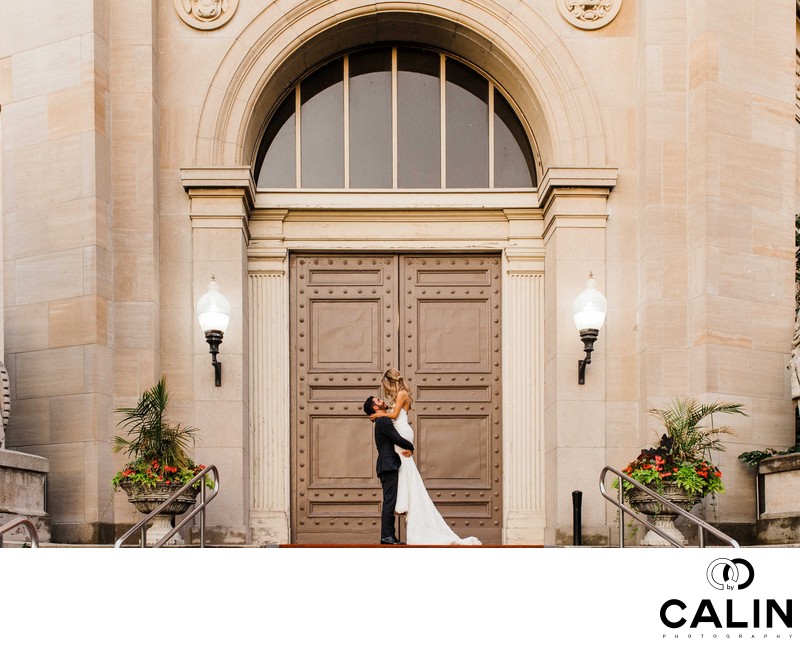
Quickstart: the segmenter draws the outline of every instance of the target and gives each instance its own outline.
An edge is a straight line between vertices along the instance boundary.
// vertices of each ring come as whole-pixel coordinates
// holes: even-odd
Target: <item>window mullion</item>
[[[301,85],[299,83],[295,89],[295,150],[296,166],[295,170],[296,176],[296,180],[295,184],[298,189],[302,187],[302,161],[301,157],[302,153],[301,128]]]
[[[392,114],[391,118],[392,136],[392,185],[393,189],[398,189],[398,99],[397,95],[398,87],[398,55],[397,48],[393,46],[391,60],[391,108]]]
[[[441,188],[447,188],[446,173],[446,151],[447,141],[446,118],[446,58],[444,54],[440,54],[440,119],[441,145],[440,158]]]
[[[489,141],[488,146],[488,161],[489,181],[488,185],[490,189],[494,187],[494,106],[494,85],[490,80],[488,83],[488,137]]]
[[[350,140],[349,117],[349,56],[345,55],[343,59],[343,113],[344,121],[343,125],[344,131],[344,189],[350,189],[350,148],[349,144]]]

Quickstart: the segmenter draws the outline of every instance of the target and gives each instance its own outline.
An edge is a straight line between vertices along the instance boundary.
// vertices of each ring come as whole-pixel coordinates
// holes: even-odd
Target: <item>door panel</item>
[[[500,259],[495,256],[432,257],[428,256],[401,257],[402,272],[400,354],[404,363],[400,370],[410,377],[415,397],[411,418],[419,448],[417,463],[433,500],[458,535],[475,535],[485,543],[501,543],[502,508],[500,374]]]
[[[351,543],[372,542],[380,512],[380,484],[375,474],[376,451],[370,425],[361,406],[367,395],[378,391],[380,376],[397,358],[396,287],[396,256],[293,256],[291,260],[292,354],[292,520],[294,541],[300,543]]]
[[[379,395],[381,375],[388,367],[398,367],[409,380],[416,401],[409,417],[415,430],[416,460],[434,502],[457,533],[475,535],[487,543],[499,543],[501,526],[500,427],[499,257],[493,256],[441,257],[385,255],[340,256],[294,255],[291,260],[292,356],[292,527],[295,543],[376,543],[379,535],[381,488],[375,472],[376,453],[371,426],[361,408],[367,395]]]

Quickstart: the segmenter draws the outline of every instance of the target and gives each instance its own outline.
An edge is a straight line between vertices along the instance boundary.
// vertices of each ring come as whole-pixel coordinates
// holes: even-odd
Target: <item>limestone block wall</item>
[[[717,512],[726,523],[752,522],[754,503],[753,475],[735,458],[741,451],[754,446],[793,443],[793,427],[785,366],[792,332],[795,188],[797,171],[793,121],[792,48],[795,6],[788,2],[760,3],[756,6],[727,6],[713,1],[686,4],[686,88],[685,157],[686,347],[685,364],[688,393],[744,403],[750,416],[747,420],[730,420],[739,432],[719,459],[730,494],[720,498]],[[651,392],[651,401],[666,393]]]
[[[5,362],[10,374],[14,413],[8,429],[8,447],[43,456],[51,463],[49,504],[55,540],[96,541],[108,537],[108,480],[111,476],[108,444],[112,395],[112,266],[111,211],[113,198],[110,171],[110,74],[109,15],[104,3],[71,4],[46,1],[19,5],[0,23],[0,103],[2,110],[4,320],[5,324]]]
[[[681,395],[743,402],[750,417],[730,420],[738,434],[719,457],[731,496],[721,496],[707,515],[732,527],[754,522],[754,476],[735,457],[747,448],[792,444],[794,429],[785,365],[790,348],[793,314],[793,217],[797,202],[797,124],[791,117],[796,108],[792,58],[796,27],[795,2],[727,3],[708,0],[699,2],[624,2],[615,20],[590,34],[549,17],[547,3],[537,8],[554,28],[581,69],[602,120],[608,165],[619,168],[618,181],[608,200],[608,217],[602,239],[568,227],[558,228],[547,244],[546,269],[547,285],[547,478],[548,540],[571,542],[571,490],[597,491],[584,470],[595,471],[600,461],[620,468],[657,440],[660,430],[647,411]],[[571,301],[583,286],[578,271],[595,271],[610,303],[608,318],[584,386],[576,387],[573,374],[580,343],[570,321]],[[613,508],[584,502],[584,539],[596,542],[615,541]],[[560,278],[570,266],[568,281]]]
[[[111,43],[111,69],[112,157],[110,166],[113,188],[113,249],[114,333],[113,408],[134,406],[141,392],[152,387],[161,378],[161,367],[160,219],[158,191],[158,173],[161,135],[157,79],[159,66],[158,19],[155,0],[134,3],[112,0],[109,4]],[[173,376],[166,372],[168,390],[173,401],[168,412],[171,421],[185,423]],[[129,522],[135,516],[123,493],[114,496],[114,522]],[[114,471],[120,469],[126,460],[125,454],[114,459]]]

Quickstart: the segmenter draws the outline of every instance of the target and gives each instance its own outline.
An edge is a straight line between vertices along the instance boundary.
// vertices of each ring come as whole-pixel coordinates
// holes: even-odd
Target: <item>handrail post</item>
[[[184,518],[154,544],[154,548],[161,547],[185,525],[199,513],[201,517],[201,547],[204,547],[205,535],[204,527],[205,519],[204,515],[206,506],[215,498],[219,491],[220,486],[218,469],[214,465],[210,465],[201,471],[141,520],[127,531],[115,542],[114,547],[119,548],[127,539],[138,531],[140,532],[140,547],[144,549],[147,545],[146,540],[147,523],[151,520],[176,499],[192,487],[196,485],[201,487],[201,503],[186,514]],[[206,495],[205,487],[206,479],[208,473],[213,473],[213,489],[210,495]]]
[[[11,520],[0,527],[0,548],[3,548],[3,536],[5,533],[18,526],[23,526],[28,530],[31,542],[31,548],[39,548],[39,538],[38,531],[33,523],[28,518],[20,516]]]
[[[201,500],[200,523],[200,548],[205,548],[205,511],[206,495],[204,481],[201,485]]]
[[[618,478],[619,489],[618,493],[619,505],[620,516],[619,531],[619,542],[620,548],[624,548],[624,519],[625,511],[623,502],[624,496],[624,489],[622,480]]]
[[[655,525],[643,514],[625,505],[623,494],[624,483],[628,483],[632,487],[641,491],[645,491],[657,501],[680,516],[688,520],[703,530],[707,531],[734,548],[741,547],[737,541],[705,521],[692,514],[668,499],[613,467],[607,466],[601,470],[599,481],[600,495],[620,509],[620,545],[624,546],[624,514],[627,513],[675,547],[685,547]],[[605,482],[606,474],[610,472],[617,476],[619,490],[618,499],[611,497],[606,490]],[[700,539],[702,548],[705,543],[705,536],[701,533]]]
[[[572,492],[573,508],[573,545],[578,546],[582,546],[582,530],[581,513],[582,491],[577,490]]]

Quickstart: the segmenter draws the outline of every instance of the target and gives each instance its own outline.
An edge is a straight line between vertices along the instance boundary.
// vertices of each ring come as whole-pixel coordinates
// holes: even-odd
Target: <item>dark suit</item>
[[[395,536],[395,520],[394,511],[397,499],[398,473],[401,463],[400,455],[395,451],[395,445],[405,449],[413,451],[414,447],[412,443],[405,439],[396,431],[392,422],[388,417],[378,417],[374,424],[374,431],[375,441],[378,452],[376,467],[376,471],[382,485],[383,493],[383,500],[381,520],[381,539]]]

